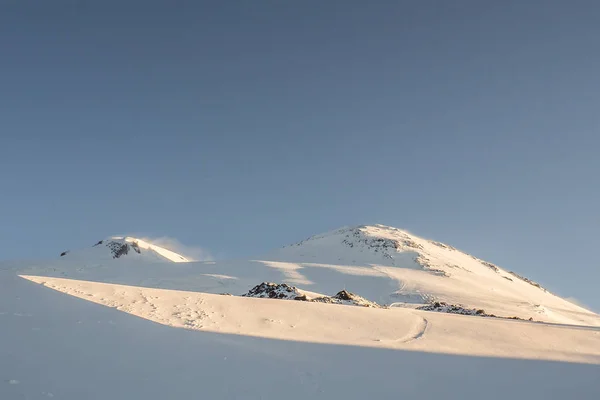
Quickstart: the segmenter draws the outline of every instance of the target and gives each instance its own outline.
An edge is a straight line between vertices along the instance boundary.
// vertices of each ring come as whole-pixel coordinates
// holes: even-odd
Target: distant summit
[[[61,257],[70,258],[82,258],[89,262],[95,259],[104,260],[108,258],[116,259],[125,258],[135,258],[146,261],[183,262],[187,262],[192,261],[187,258],[170,250],[152,244],[137,238],[127,236],[127,237],[114,236],[99,241],[90,248],[73,251],[65,251],[60,254]]]
[[[291,278],[282,282],[297,283],[299,288],[323,290],[313,282],[321,283],[316,277],[332,276],[332,270],[344,275],[344,281],[352,291],[371,301],[396,307],[424,306],[439,303],[448,304],[450,308],[484,310],[495,315],[547,321],[569,324],[600,324],[597,315],[553,294],[536,282],[510,270],[480,259],[447,244],[419,237],[401,229],[383,225],[360,225],[351,227],[345,227],[313,236],[294,244],[275,250],[262,258],[267,261],[285,265]],[[303,282],[310,283],[302,287]]]

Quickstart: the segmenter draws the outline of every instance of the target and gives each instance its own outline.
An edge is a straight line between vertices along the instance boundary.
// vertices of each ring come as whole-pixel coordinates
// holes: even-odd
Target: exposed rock
[[[465,308],[459,305],[453,305],[443,302],[435,302],[428,305],[422,306],[417,308],[418,310],[431,311],[446,313],[465,315],[475,315],[479,316],[496,317],[492,314],[488,314],[482,309],[471,309]]]
[[[410,248],[422,250],[425,248],[422,245],[417,243],[411,239],[403,239],[402,242],[403,245]]]
[[[379,304],[370,301],[362,297],[352,293],[345,290],[342,290],[334,296],[326,296],[317,298],[310,300],[313,302],[318,302],[322,303],[335,304],[350,305],[366,307],[375,308],[383,308]]]
[[[547,292],[547,290],[538,283],[520,275],[512,271],[509,271],[510,274],[532,285],[533,286],[534,286],[545,292]]]
[[[445,271],[433,267],[429,259],[423,255],[419,255],[415,260],[416,262],[422,266],[425,270],[434,274],[446,277],[450,277],[450,274]]]
[[[429,244],[430,243],[441,248],[453,251],[454,251],[458,250],[454,247],[450,245],[445,244],[437,241],[429,240]]]
[[[493,270],[498,273],[499,272],[499,268],[495,265],[491,263],[484,261],[479,261],[485,266]]]
[[[134,250],[136,252],[139,254],[141,254],[141,251],[139,245],[137,241],[133,241],[131,244],[131,246]]]
[[[271,282],[264,282],[252,288],[248,293],[241,295],[244,297],[267,298],[283,299],[292,300],[307,301],[307,297],[303,294],[295,287],[284,283],[282,284],[278,284]]]
[[[470,273],[472,273],[472,271],[464,267],[460,266],[456,264],[446,264],[447,267],[454,269],[460,269]]]
[[[358,306],[376,308],[383,308],[378,304],[370,301],[350,292],[343,290],[339,292],[334,296],[326,296],[310,299],[297,288],[284,283],[278,284],[271,282],[264,282],[252,288],[248,293],[241,295],[245,297],[266,298],[292,300],[314,302],[333,304],[351,305]]]
[[[510,319],[521,320],[525,319],[518,317],[514,316],[510,317],[505,317],[497,316],[493,314],[489,314],[484,311],[486,310],[471,308],[473,309],[466,308],[460,305],[454,305],[443,302],[434,302],[434,303],[416,308],[419,310],[430,311],[445,313],[455,314],[476,316],[497,318]],[[528,321],[534,321],[533,318],[529,318]]]
[[[376,253],[380,253],[385,258],[393,259],[393,258],[391,253],[396,252],[400,247],[399,241],[380,237],[375,237],[367,236],[361,231],[360,227],[349,230],[342,241],[342,243],[351,248],[361,245]]]
[[[368,250],[381,254],[384,258],[393,259],[392,254],[400,248],[400,242],[397,240],[379,237],[375,237],[366,235],[361,231],[366,226],[360,226],[352,228],[342,228],[325,235],[331,235],[343,234],[345,236],[341,243],[348,247],[353,248],[365,248]],[[301,246],[307,242],[325,237],[324,235],[317,235],[308,238],[291,246]],[[421,246],[411,241],[409,246],[411,245],[416,248],[422,248]]]
[[[115,241],[111,241],[105,244],[110,249],[112,254],[115,259],[120,257],[129,253],[129,248],[130,248],[129,244],[125,243],[120,243]]]

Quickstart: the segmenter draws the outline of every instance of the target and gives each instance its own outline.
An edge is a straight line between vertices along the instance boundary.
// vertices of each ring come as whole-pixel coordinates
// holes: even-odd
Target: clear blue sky
[[[63,249],[87,246],[112,233],[175,237],[185,244],[205,247],[219,258],[251,256],[344,225],[380,222],[444,241],[538,281],[562,295],[574,297],[599,311],[600,248],[600,1],[350,1],[36,1],[9,1],[0,3],[0,258],[54,257]]]

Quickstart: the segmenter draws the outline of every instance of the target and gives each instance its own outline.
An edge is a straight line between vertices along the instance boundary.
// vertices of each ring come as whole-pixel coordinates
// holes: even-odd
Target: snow
[[[190,260],[183,256],[174,252],[159,246],[154,245],[140,239],[129,237],[113,237],[112,240],[122,240],[128,243],[134,244],[141,249],[149,250],[154,252],[165,258],[166,260],[179,263],[180,262],[189,262]]]
[[[137,238],[126,236],[113,236],[98,242],[89,248],[74,252],[67,250],[60,255],[70,260],[84,261],[88,262],[94,260],[105,260],[109,258],[118,259],[123,257],[128,259],[135,258],[147,262],[173,262],[177,263],[188,262],[191,260],[172,251]]]
[[[324,303],[331,304],[336,304],[345,305],[366,307],[377,308],[382,308],[379,304],[369,301],[356,294],[343,290],[332,296],[324,296],[312,299],[311,301]]]
[[[294,245],[288,246],[265,255],[256,260],[228,260],[216,262],[196,262],[168,263],[153,252],[133,253],[115,260],[103,250],[102,254],[90,253],[98,247],[73,252],[52,262],[11,264],[13,269],[25,274],[58,277],[159,288],[239,295],[247,292],[262,281],[292,285],[303,291],[330,297],[344,289],[382,306],[414,308],[438,302],[461,306],[466,309],[482,309],[493,315],[564,324],[600,326],[600,316],[538,287],[534,282],[506,269],[476,258],[451,246],[427,240],[395,228],[376,225],[341,229],[313,237]]]
[[[280,249],[263,258],[287,263],[294,266],[296,275],[314,283],[299,288],[328,293],[334,288],[322,289],[320,279],[311,279],[314,275],[323,276],[312,269],[318,267],[361,278],[341,278],[349,290],[377,303],[398,306],[422,305],[437,302],[462,305],[466,308],[485,309],[487,313],[508,317],[515,316],[520,318],[567,324],[600,326],[600,316],[546,291],[535,282],[445,244],[424,239],[399,229],[381,225],[344,228],[310,238],[297,244]],[[326,282],[337,279],[327,277]],[[541,312],[539,304],[546,308]]]
[[[162,399],[166,398],[255,399],[384,399],[407,398],[432,399],[503,399],[600,398],[600,329],[598,316],[514,276],[501,267],[491,268],[477,259],[442,243],[433,243],[392,227],[373,226],[341,229],[271,253],[258,260],[232,260],[213,263],[177,262],[155,252],[131,252],[114,260],[105,247],[74,251],[54,261],[0,262],[0,399]],[[343,289],[391,308],[356,307],[316,302],[244,297],[240,296],[263,282],[286,283],[292,291],[313,300],[322,297],[332,298]],[[503,316],[533,317],[536,322],[434,312],[415,309],[437,301]]]
[[[388,310],[161,290],[52,278],[52,284],[80,291],[79,298],[70,296],[2,271],[0,275],[0,302],[3,310],[19,311],[24,317],[1,315],[0,374],[3,379],[19,381],[18,385],[0,384],[0,399],[39,399],[50,393],[57,398],[73,400],[127,398],[138,399],[191,398],[231,399],[332,399],[397,398],[492,399],[519,398],[536,399],[563,398],[596,399],[600,393],[597,377],[600,372],[599,336],[596,328],[569,328],[516,321],[506,321],[396,309]],[[155,311],[148,307],[147,318],[137,318],[126,312],[84,300],[90,290],[97,302],[141,293],[157,307]],[[205,326],[192,325],[190,330],[160,323],[161,318],[178,319],[187,327],[183,314],[200,309],[211,317],[195,317]],[[173,308],[181,305],[180,316],[174,316]]]
[[[377,225],[339,229],[272,252],[256,260],[228,260],[216,262],[192,262],[164,263],[166,259],[154,251],[147,251],[139,254],[134,251],[116,260],[103,249],[93,248],[73,252],[52,262],[22,263],[11,264],[12,268],[24,274],[59,277],[160,288],[241,295],[263,281],[292,285],[302,291],[332,296],[344,289],[382,306],[416,308],[439,302],[455,305],[468,309],[482,309],[492,315],[564,324],[600,326],[600,316],[553,294],[540,287],[534,282],[506,269],[476,258],[451,246],[427,240],[395,228]]]
[[[595,362],[600,355],[598,328],[580,327],[567,330],[549,325],[522,321],[515,335],[515,326],[498,319],[450,315],[402,308],[388,309],[375,309],[364,307],[347,307],[321,303],[227,296],[187,291],[159,289],[56,278],[23,275],[22,278],[54,290],[168,326],[205,331],[256,336],[299,341],[396,348],[403,347],[405,342],[414,336],[411,332],[425,319],[429,321],[430,331],[421,343],[427,351],[441,351],[454,353],[487,356],[515,356],[535,354],[536,358],[585,362]],[[525,332],[529,336],[537,337],[536,342],[521,346],[515,350],[513,346],[528,343],[522,337]],[[466,343],[461,340],[467,334],[479,337],[476,343]],[[456,331],[456,338],[436,330],[436,325],[442,327],[444,331]]]

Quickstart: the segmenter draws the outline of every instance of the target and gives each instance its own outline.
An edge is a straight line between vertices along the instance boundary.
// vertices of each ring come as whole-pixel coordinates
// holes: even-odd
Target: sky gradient
[[[596,1],[310,1],[15,1],[0,3],[0,259],[54,257],[66,249],[87,246],[111,234],[176,238],[185,245],[205,248],[216,258],[256,256],[267,251],[343,225],[382,223],[445,242],[538,281],[561,296],[573,297],[599,312],[600,180],[600,3]]]

